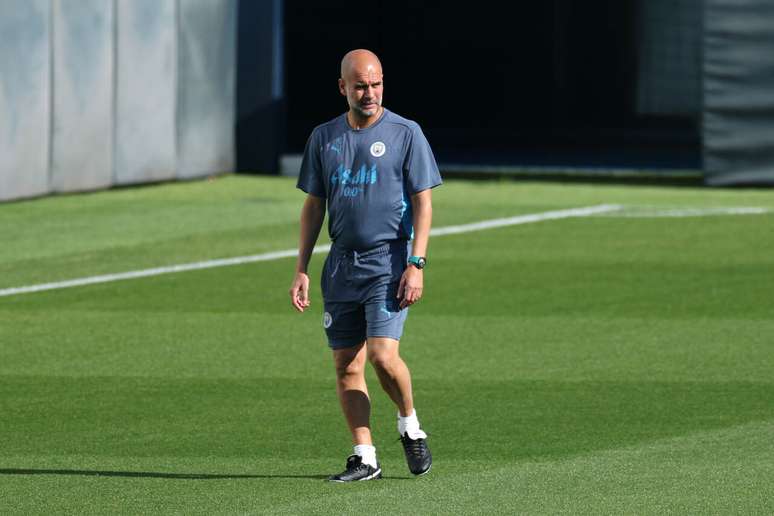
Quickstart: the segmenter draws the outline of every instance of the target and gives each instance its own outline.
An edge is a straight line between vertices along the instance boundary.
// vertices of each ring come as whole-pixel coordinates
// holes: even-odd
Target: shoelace
[[[398,439],[403,442],[404,448],[408,451],[413,455],[420,456],[424,455],[427,448],[426,444],[424,439],[413,440],[407,437],[402,437]]]

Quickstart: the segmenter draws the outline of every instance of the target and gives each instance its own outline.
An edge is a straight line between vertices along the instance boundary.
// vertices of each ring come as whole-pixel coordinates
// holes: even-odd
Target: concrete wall
[[[0,200],[39,195],[50,191],[49,178],[49,154],[51,111],[50,94],[50,52],[51,16],[49,0],[26,0],[22,1],[0,1]]]
[[[233,170],[234,154],[236,39],[237,0],[0,0],[0,201],[52,193],[97,189],[116,185],[195,177]]]
[[[180,0],[178,51],[178,177],[196,177],[213,170],[233,170],[235,162],[234,149],[234,135],[236,104],[236,21],[237,11],[232,0]]]
[[[50,190],[60,192],[103,188],[111,185],[113,181],[113,48],[114,15],[111,2],[100,0],[55,0],[53,4],[53,117],[51,131],[52,146]]]
[[[176,50],[177,36],[175,0],[117,0],[117,24],[115,152],[115,181],[121,184],[173,179],[175,175],[176,147],[175,115],[176,109]]]

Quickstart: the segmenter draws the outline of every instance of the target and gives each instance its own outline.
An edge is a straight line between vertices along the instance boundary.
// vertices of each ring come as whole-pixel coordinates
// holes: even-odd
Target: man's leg
[[[409,468],[414,475],[422,475],[428,472],[432,464],[432,457],[426,442],[427,435],[420,429],[420,424],[413,406],[413,399],[410,373],[405,363],[399,355],[399,341],[394,339],[382,337],[369,337],[367,341],[368,357],[373,365],[382,386],[399,409],[398,428]]]
[[[365,342],[353,347],[333,350],[334,363],[336,369],[338,397],[355,445],[372,445],[369,420],[370,416],[370,401],[364,374],[366,358],[366,349]]]
[[[365,341],[353,347],[333,350],[333,354],[337,377],[337,393],[348,425],[351,432],[354,445],[354,453],[348,457],[345,472],[329,477],[329,481],[342,482],[369,480],[381,478],[381,469],[376,459],[376,451],[373,447],[369,423],[370,413],[370,402],[367,390],[364,373],[366,358],[366,350]]]
[[[414,408],[410,372],[405,363],[399,355],[399,340],[383,337],[368,337],[367,346],[368,359],[372,363],[383,388],[396,405],[401,416],[406,417],[412,414]]]

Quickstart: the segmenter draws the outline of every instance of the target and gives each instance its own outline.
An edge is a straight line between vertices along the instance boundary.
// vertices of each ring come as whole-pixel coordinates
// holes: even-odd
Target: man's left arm
[[[427,253],[428,242],[432,219],[432,212],[431,189],[428,188],[411,196],[413,216],[414,235],[412,251],[413,256],[425,257]],[[403,274],[398,289],[398,298],[401,299],[400,305],[401,309],[411,305],[422,297],[423,289],[423,270],[409,264]]]

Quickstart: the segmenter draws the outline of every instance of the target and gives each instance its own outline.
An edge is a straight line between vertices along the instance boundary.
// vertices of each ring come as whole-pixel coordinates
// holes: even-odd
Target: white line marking
[[[431,230],[431,236],[438,236],[470,232],[521,224],[575,217],[583,217],[612,212],[623,208],[619,205],[600,205],[596,206],[554,211],[516,216],[507,218],[495,219],[462,225],[441,227]]]
[[[196,270],[289,258],[297,256],[297,248],[254,255],[212,260],[117,273],[94,276],[28,286],[0,289],[0,297],[118,281]],[[618,205],[599,205],[588,207],[553,211],[489,220],[468,224],[443,227],[431,230],[431,235],[438,236],[463,233],[536,222],[576,217],[583,217],[616,211],[622,208]],[[330,251],[330,244],[316,246],[313,251],[314,254]]]
[[[297,250],[291,249],[273,252],[256,255],[210,260],[206,261],[168,266],[87,277],[21,287],[9,288],[0,290],[0,297],[28,293],[102,283],[188,271],[235,265],[293,257],[297,255]],[[327,252],[331,245],[321,245],[314,248],[313,253]]]
[[[635,218],[667,218],[698,217],[728,215],[753,215],[770,213],[770,209],[759,207],[721,207],[699,208],[676,208],[649,206],[631,206],[614,213],[608,212],[599,216],[612,217]]]

